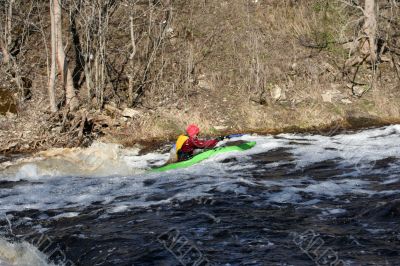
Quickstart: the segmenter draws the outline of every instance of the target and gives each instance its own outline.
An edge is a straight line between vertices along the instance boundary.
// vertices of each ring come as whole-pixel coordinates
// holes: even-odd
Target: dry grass
[[[276,132],[292,126],[302,129],[329,126],[333,121],[346,119],[349,113],[355,113],[361,116],[376,115],[388,121],[400,117],[398,80],[393,69],[389,67],[382,70],[380,83],[360,99],[350,95],[351,91],[346,86],[347,82],[341,72],[341,67],[348,56],[337,42],[353,37],[352,26],[346,23],[354,20],[353,14],[333,1],[301,1],[283,0],[253,1],[231,0],[190,1],[178,0],[173,2],[174,11],[169,33],[156,54],[149,71],[143,100],[138,107],[142,112],[142,116],[121,124],[120,128],[111,128],[104,139],[130,146],[138,141],[156,139],[173,139],[183,131],[190,122],[200,125],[203,135],[218,135],[224,133],[216,130],[216,126],[226,126],[226,132],[254,132],[269,129]],[[110,21],[110,36],[108,44],[108,57],[115,68],[109,77],[114,83],[108,84],[106,101],[121,109],[126,108],[126,72],[116,78],[130,49],[127,31],[130,12],[121,6]],[[146,31],[148,26],[148,16],[138,17],[135,24],[138,51],[135,60],[135,70],[141,80],[150,47]],[[322,102],[321,92],[332,89],[332,84],[353,103],[348,105],[339,102],[329,103]],[[156,40],[159,23],[164,19],[163,6],[155,8],[151,40]],[[41,93],[45,99],[46,78],[43,71],[39,79],[34,80],[34,99]],[[287,97],[285,101],[274,101],[271,97],[271,88],[277,85],[283,89]],[[32,45],[38,53],[37,61],[46,62],[42,48]],[[335,74],[326,69],[326,63],[333,67]],[[369,69],[365,67],[363,75],[368,78]],[[327,10],[321,3],[330,3]],[[305,46],[322,46],[317,49]],[[86,93],[82,88],[81,97]],[[69,57],[73,58],[71,48]],[[253,102],[255,98],[260,104]],[[36,69],[33,73],[41,72]]]

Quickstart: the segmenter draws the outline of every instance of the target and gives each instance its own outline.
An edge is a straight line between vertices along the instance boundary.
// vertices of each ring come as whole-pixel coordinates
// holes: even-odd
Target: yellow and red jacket
[[[180,135],[177,140],[176,145],[176,152],[182,151],[183,152],[188,154],[192,154],[194,150],[194,149],[198,149],[213,148],[218,142],[219,141],[215,139],[209,140],[201,140],[196,137],[189,137],[184,135]]]

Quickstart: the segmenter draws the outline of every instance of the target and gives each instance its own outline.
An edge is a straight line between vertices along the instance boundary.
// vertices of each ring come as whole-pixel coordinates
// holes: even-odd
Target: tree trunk
[[[13,79],[17,86],[18,87],[21,101],[25,101],[25,94],[21,75],[21,71],[15,57],[12,56],[10,52],[10,48],[12,44],[12,20],[13,16],[14,4],[15,0],[9,0],[6,12],[4,31],[4,41],[0,41],[1,50],[3,55],[3,61],[7,67],[7,69],[13,73],[14,79]]]
[[[12,42],[12,37],[11,33],[12,29],[12,22],[13,8],[14,0],[11,0],[7,3],[9,4],[8,9],[8,13],[6,19],[7,20],[6,27],[6,49],[8,50]]]
[[[14,0],[8,0],[8,5],[5,11],[5,15],[4,34],[4,42],[1,38],[0,43],[0,48],[3,55],[3,63],[8,64],[11,60],[9,52],[9,48],[12,42],[12,37],[11,33],[12,29],[12,24],[13,6]]]
[[[374,64],[377,59],[377,44],[376,40],[377,28],[377,23],[376,19],[377,13],[377,9],[376,0],[365,0],[364,14],[365,18],[363,27],[363,31],[366,36],[366,38],[361,44],[360,50],[363,55],[369,55],[371,63]]]
[[[6,47],[3,41],[0,38],[0,48],[2,53],[3,59],[2,58],[2,63],[7,64],[10,62],[10,56]]]
[[[363,63],[363,62],[368,61],[373,65],[375,64],[378,58],[377,39],[376,41],[377,31],[377,21],[378,5],[376,0],[364,0],[364,8],[358,7],[363,10],[364,20],[361,36],[358,37],[354,42],[354,47],[360,52],[351,57],[346,61],[345,66],[346,68]]]
[[[56,31],[57,61],[59,74],[61,75],[63,83],[63,87],[65,88],[66,98],[66,104],[69,105],[70,110],[72,111],[76,110],[79,106],[79,102],[77,97],[75,93],[75,89],[73,85],[73,80],[71,72],[68,67],[68,61],[66,60],[66,56],[64,50],[62,39],[62,32],[61,5],[60,0],[53,0],[54,6],[53,4],[55,31]]]
[[[51,66],[49,78],[48,90],[50,106],[52,112],[56,112],[57,108],[55,98],[55,93],[56,71],[56,39],[56,33],[55,24],[54,7],[53,9],[54,4],[54,0],[50,0],[50,6],[51,28]]]
[[[132,51],[129,58],[129,62],[127,71],[128,73],[128,105],[130,108],[133,104],[135,99],[135,95],[133,90],[134,84],[134,60],[133,60],[136,53],[136,46],[134,33],[133,16],[130,16],[130,31],[131,41]]]

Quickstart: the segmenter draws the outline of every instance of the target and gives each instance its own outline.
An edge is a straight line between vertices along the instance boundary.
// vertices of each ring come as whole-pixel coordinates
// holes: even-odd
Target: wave
[[[115,144],[96,143],[87,149],[55,149],[40,153],[32,157],[6,164],[0,174],[0,214],[12,211],[21,211],[29,209],[47,210],[52,209],[74,208],[74,215],[79,215],[80,210],[94,203],[107,206],[109,213],[124,211],[133,207],[167,203],[176,200],[185,200],[208,196],[216,191],[243,194],[251,187],[262,186],[267,191],[272,185],[278,188],[272,192],[265,192],[263,196],[266,202],[290,202],[303,205],[306,200],[302,195],[306,193],[316,198],[326,196],[334,197],[348,193],[359,193],[370,195],[375,193],[388,194],[395,192],[372,187],[376,182],[366,180],[361,176],[381,176],[381,184],[397,181],[392,179],[400,173],[400,125],[394,125],[388,127],[373,129],[333,136],[294,134],[283,134],[272,136],[246,135],[233,140],[256,141],[257,145],[251,150],[221,154],[211,158],[189,168],[161,173],[147,173],[146,169],[161,164],[168,159],[169,154],[153,152],[141,156],[138,149],[125,149]],[[319,171],[321,167],[326,170],[329,180],[322,179]],[[274,159],[273,151],[281,151],[279,156]],[[63,212],[54,215],[63,218]]]
[[[0,266],[11,266],[15,265],[22,266],[55,266],[55,264],[49,263],[47,258],[45,254],[41,253],[36,247],[29,243],[24,241],[22,242],[11,242],[3,238],[0,238]]]

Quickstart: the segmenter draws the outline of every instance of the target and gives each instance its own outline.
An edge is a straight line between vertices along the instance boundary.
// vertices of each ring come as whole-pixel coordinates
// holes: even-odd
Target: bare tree
[[[8,5],[5,14],[5,20],[3,34],[2,38],[0,38],[0,45],[1,51],[3,55],[3,62],[7,64],[10,62],[9,46],[11,45],[12,39],[11,30],[12,32],[12,17],[14,0],[10,0],[6,2]]]
[[[134,71],[134,57],[136,53],[136,45],[134,31],[134,27],[133,18],[134,17],[130,16],[130,33],[132,50],[129,59],[130,62],[128,66],[127,77],[128,75],[128,106],[132,106],[135,98],[136,98],[136,95],[134,95],[134,80],[135,76]]]
[[[13,41],[12,28],[13,30],[13,15],[15,7],[15,0],[6,0],[5,19],[4,28],[2,31],[2,35],[0,39],[0,48],[3,55],[3,62],[7,65],[7,70],[11,75],[19,90],[22,100],[24,93],[23,83],[21,75],[21,69],[16,60],[14,56],[10,52]],[[19,38],[24,38],[23,36]],[[25,27],[24,30],[25,32]]]
[[[107,0],[95,0],[97,1],[82,0],[79,5],[73,6],[73,12],[76,12],[75,20],[82,34],[80,37],[82,41],[80,49],[85,80],[87,91],[87,99],[92,103],[92,99],[95,98],[95,102],[98,108],[102,108],[105,100],[104,96],[108,81],[107,58],[107,45],[109,29],[109,20],[116,6],[115,1]]]
[[[56,71],[56,50],[57,44],[56,39],[55,18],[53,10],[54,0],[50,0],[50,6],[51,28],[51,67],[49,77],[48,91],[49,97],[50,107],[52,112],[56,112],[57,111],[57,107],[55,97],[55,93]]]
[[[68,62],[64,50],[62,38],[62,13],[60,0],[50,0],[52,10],[54,18],[54,27],[52,27],[52,30],[55,31],[55,35],[56,47],[52,47],[52,50],[56,50],[58,70],[63,82],[63,88],[65,89],[66,99],[66,103],[69,107],[71,111],[76,110],[79,106],[79,102],[75,92],[75,89],[73,85],[73,80],[71,72],[68,67]]]
[[[364,12],[365,20],[364,18],[363,32],[365,35],[365,37],[361,44],[360,48],[360,52],[365,55],[368,56],[372,64],[376,63],[377,57],[377,44],[376,40],[377,28],[377,9],[376,0],[365,0]]]
[[[345,4],[356,8],[362,11],[363,26],[361,31],[359,35],[354,39],[352,47],[357,48],[360,54],[352,56],[347,60],[345,66],[350,67],[359,64],[365,61],[369,61],[373,66],[377,60],[377,43],[376,39],[377,33],[377,21],[378,5],[376,0],[364,0],[364,8],[351,2],[344,0],[339,1]]]

